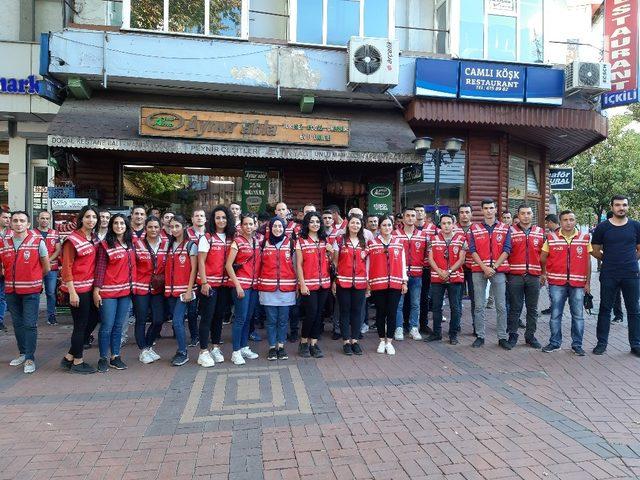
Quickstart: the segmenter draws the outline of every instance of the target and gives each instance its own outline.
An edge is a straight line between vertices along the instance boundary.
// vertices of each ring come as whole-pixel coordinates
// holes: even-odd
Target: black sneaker
[[[632,347],[631,350],[631,354],[635,356],[640,357],[640,347]]]
[[[519,322],[518,328],[520,329],[524,329],[526,328],[526,324],[521,320]]]
[[[270,348],[268,353],[267,360],[272,361],[278,360],[277,359],[277,352],[276,348]]]
[[[519,334],[515,333],[510,333],[509,336],[508,342],[511,346],[513,348],[517,345],[518,337],[519,339]]]
[[[623,321],[623,317],[614,317],[611,322],[612,323],[622,323]]]
[[[185,353],[177,351],[175,355],[173,357],[170,363],[174,366],[181,366],[187,363],[189,359],[187,353]]]
[[[120,356],[115,357],[109,361],[109,366],[117,370],[122,370],[127,369],[127,365],[123,362]]]
[[[299,355],[304,358],[310,358],[311,356],[310,351],[310,347],[308,343],[301,343],[300,342],[298,352],[299,350]]]
[[[342,338],[342,335],[340,333],[334,332],[332,335],[332,340],[338,340]]]
[[[500,339],[498,343],[499,346],[506,350],[511,350],[512,348],[512,346],[507,339]]]
[[[98,361],[97,368],[98,372],[105,373],[108,371],[109,366],[106,358],[101,357]]]
[[[576,347],[572,347],[572,349],[575,355],[578,356],[585,356],[586,354],[584,350],[581,346],[574,346]]]
[[[541,314],[546,315],[550,315],[551,313],[551,308],[548,308],[543,310],[542,309]]]
[[[47,322],[47,324],[52,325],[56,325],[58,324],[55,313],[51,315],[49,315]]]
[[[353,343],[351,346],[353,354],[358,355],[362,355],[363,353],[362,349],[359,343]]]
[[[320,348],[318,344],[309,347],[309,349],[310,353],[313,358],[322,358],[325,356],[324,355]]]
[[[483,337],[477,337],[475,341],[472,343],[472,347],[474,348],[478,348],[483,346],[485,342]]]
[[[423,339],[425,340],[423,341],[428,342],[440,341],[442,340],[442,336],[441,335],[437,335],[433,333],[432,333]]]
[[[79,374],[92,374],[96,373],[96,368],[92,366],[85,362],[84,362],[80,364],[75,364],[70,368],[70,372],[72,373]]]
[[[526,344],[535,349],[541,349],[542,347],[541,343],[534,337],[531,338],[526,340]]]
[[[197,337],[194,338],[190,340],[192,341],[187,345],[190,347],[194,347],[198,346],[199,342],[199,338]]]
[[[282,347],[281,347],[277,349],[277,359],[280,360],[286,360],[289,358],[284,348]]]
[[[60,362],[60,366],[62,369],[69,370],[72,366],[73,364],[73,360],[68,360],[64,356]]]
[[[597,344],[594,348],[592,352],[593,354],[598,355],[602,355],[605,353],[607,346],[602,344]]]
[[[295,343],[299,341],[299,337],[298,332],[291,332],[288,336],[288,341],[291,343]]]
[[[555,352],[560,350],[561,349],[560,346],[553,345],[549,343],[549,344],[542,348],[542,352],[549,353]]]
[[[343,353],[346,355],[351,356],[353,353],[352,347],[350,343],[347,343],[343,344]]]
[[[454,337],[450,337],[449,342],[451,345],[455,345],[459,344],[459,341],[457,336],[452,336]]]

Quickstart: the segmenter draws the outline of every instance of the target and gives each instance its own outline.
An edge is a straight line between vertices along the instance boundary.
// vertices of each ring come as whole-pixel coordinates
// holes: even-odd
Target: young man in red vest
[[[575,214],[569,210],[564,210],[559,216],[561,227],[559,231],[549,233],[547,239],[542,248],[541,259],[542,269],[541,284],[548,282],[551,301],[550,337],[549,343],[541,350],[548,353],[560,350],[562,339],[562,317],[565,304],[568,298],[572,322],[571,332],[572,340],[572,349],[577,356],[585,356],[582,344],[584,329],[583,306],[584,294],[590,292],[590,284],[591,270],[590,253],[592,249],[589,233],[580,233],[576,228],[576,221]]]
[[[422,275],[422,281],[420,297],[420,305],[419,332],[424,333],[432,333],[428,326],[428,313],[431,309],[430,293],[431,275],[431,268],[427,257],[425,259]],[[433,216],[431,212],[427,213],[423,204],[415,204],[414,208],[416,212],[416,228],[426,234],[428,243],[435,236],[438,230],[437,226],[433,222]]]
[[[33,234],[29,230],[30,225],[28,213],[19,210],[11,215],[12,236],[5,238],[0,255],[2,262],[2,267],[5,277],[6,299],[13,323],[15,335],[20,355],[9,363],[12,367],[24,364],[24,373],[33,373],[36,368],[34,356],[37,342],[37,325],[40,295],[42,290],[42,279],[50,270],[48,250],[41,237]]]
[[[133,236],[135,241],[144,237],[144,228],[145,222],[147,215],[145,208],[142,206],[133,206],[131,214],[131,227]]]
[[[539,350],[542,346],[535,336],[537,326],[538,312],[537,308],[540,290],[540,278],[541,272],[540,255],[545,237],[544,230],[536,225],[532,225],[533,215],[532,209],[529,205],[520,204],[516,212],[519,222],[511,226],[511,238],[512,246],[509,261],[510,270],[507,276],[507,292],[509,297],[510,307],[508,315],[508,324],[509,342],[514,348],[518,340],[518,331],[523,304],[526,303],[526,319],[525,340],[526,344]]]
[[[47,304],[47,313],[48,317],[47,322],[50,325],[56,325],[57,323],[55,312],[58,271],[58,258],[60,254],[61,248],[60,236],[56,230],[50,228],[51,222],[51,214],[46,211],[41,211],[38,216],[38,226],[34,231],[42,236],[49,253],[49,259],[51,270],[43,279]]]
[[[472,321],[474,334],[476,334],[475,325],[475,302],[473,285],[472,268],[473,260],[470,254],[467,254],[463,267],[464,277],[464,281],[470,301]],[[456,232],[464,233],[467,240],[468,245],[470,241],[470,231],[472,223],[472,205],[468,203],[460,204],[458,211],[458,222],[454,228],[455,233]]]
[[[472,266],[475,300],[475,321],[477,337],[471,347],[477,348],[483,346],[485,342],[485,292],[488,281],[490,285],[490,291],[495,299],[497,320],[496,325],[499,346],[509,351],[511,347],[507,339],[506,288],[506,274],[509,270],[509,265],[507,259],[511,251],[511,236],[509,227],[496,219],[496,205],[493,199],[483,199],[481,205],[484,219],[482,223],[473,224],[470,230],[470,237],[469,252],[475,262]]]
[[[8,331],[4,323],[4,317],[7,309],[5,291],[5,285],[4,274],[0,272],[0,334]],[[10,213],[0,209],[0,245],[6,236],[10,236]]]

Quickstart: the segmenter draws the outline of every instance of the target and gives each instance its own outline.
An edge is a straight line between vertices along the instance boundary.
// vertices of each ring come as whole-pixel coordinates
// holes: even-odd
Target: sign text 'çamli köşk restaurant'
[[[141,111],[139,131],[140,135],[181,138],[200,140],[242,141],[340,147],[347,147],[349,143],[349,124],[348,120],[228,112],[199,111],[150,107],[141,107]]]

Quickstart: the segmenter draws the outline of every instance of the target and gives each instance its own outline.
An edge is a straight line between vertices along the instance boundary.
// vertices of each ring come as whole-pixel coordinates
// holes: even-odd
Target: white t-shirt
[[[198,253],[208,253],[210,249],[210,242],[205,236],[201,236],[198,242]],[[223,242],[227,241],[226,240],[226,234],[224,233],[216,233],[217,237]]]

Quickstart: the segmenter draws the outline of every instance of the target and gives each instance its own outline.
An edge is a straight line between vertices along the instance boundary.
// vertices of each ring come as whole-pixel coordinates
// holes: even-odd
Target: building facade
[[[49,129],[48,143],[59,167],[56,182],[72,182],[80,194],[112,206],[141,202],[186,209],[234,200],[262,209],[282,198],[296,209],[307,203],[358,206],[366,210],[399,209],[401,204],[433,204],[434,172],[430,157],[414,154],[412,139],[429,135],[435,148],[443,148],[445,138],[456,137],[465,141],[441,172],[441,204],[455,211],[460,203],[494,196],[500,209],[512,208],[523,201],[531,202],[541,220],[549,202],[548,170],[551,164],[564,161],[606,137],[606,122],[586,95],[563,93],[563,63],[557,59],[571,39],[552,27],[566,11],[566,2],[555,0],[339,0],[125,1],[77,0],[66,29],[48,34],[41,70],[64,85],[70,94]],[[396,72],[394,81],[361,84],[350,70],[368,71],[371,59]],[[401,167],[423,163],[423,179],[417,183],[402,182]],[[352,37],[371,39],[379,50],[347,48]],[[392,197],[381,201],[370,193],[388,191]],[[454,75],[449,83],[442,82],[448,71]],[[164,187],[150,186],[151,180],[164,182]],[[502,71],[512,76],[503,85]]]

